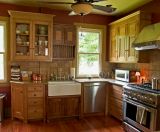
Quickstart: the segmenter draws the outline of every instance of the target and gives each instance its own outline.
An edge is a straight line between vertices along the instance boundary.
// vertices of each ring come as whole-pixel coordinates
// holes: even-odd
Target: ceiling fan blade
[[[110,6],[107,7],[107,6],[93,5],[93,8],[99,10],[109,13],[111,13],[115,11],[117,9]]]
[[[76,2],[84,2],[91,3],[103,1],[108,1],[106,0],[73,0]]]
[[[73,11],[72,11],[67,15],[72,16],[79,15]]]
[[[91,0],[91,3],[104,1],[108,1],[106,0]]]
[[[67,2],[51,2],[47,1],[49,2],[45,1],[39,1],[40,3],[53,4],[73,4],[75,3]]]

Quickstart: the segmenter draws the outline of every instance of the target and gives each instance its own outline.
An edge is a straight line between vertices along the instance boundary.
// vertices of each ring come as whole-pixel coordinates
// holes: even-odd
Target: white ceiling
[[[111,4],[114,7],[118,9],[114,12],[115,13],[110,14],[104,13],[106,12],[95,10],[95,9],[91,12],[95,14],[110,15],[117,15],[129,12],[149,2],[153,0],[105,0],[107,1],[103,1],[95,3],[97,5],[101,5],[103,6]],[[66,4],[62,5],[54,4],[55,5],[51,4],[46,4],[38,2],[41,1],[58,2],[74,2],[74,0],[0,0],[0,3],[8,3],[20,5],[32,6],[41,7],[46,7],[54,9],[61,10],[71,11],[72,9],[71,10],[71,5],[64,5]]]

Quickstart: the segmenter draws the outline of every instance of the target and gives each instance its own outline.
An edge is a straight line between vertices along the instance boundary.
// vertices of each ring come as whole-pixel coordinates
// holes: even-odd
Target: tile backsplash
[[[148,79],[151,80],[152,77],[156,77],[160,78],[160,50],[150,50],[150,55],[148,57],[150,58],[150,62],[148,63],[144,63],[128,64],[117,64],[116,68],[117,66],[117,68],[130,69],[135,69],[140,71],[142,76],[144,76]]]
[[[37,73],[42,75],[42,80],[49,80],[51,75],[51,74],[55,74],[57,76],[64,76],[68,77],[66,76],[70,75],[70,68],[73,67],[74,67],[74,61],[56,61],[52,62],[13,62],[15,63],[19,65],[20,65],[21,71],[32,71],[33,73]]]
[[[102,71],[104,71],[106,73],[110,73],[110,77],[112,77],[111,74],[114,70],[119,68],[123,69],[127,69],[136,70],[141,72],[141,76],[145,76],[147,79],[151,80],[152,77],[156,77],[160,78],[160,50],[150,50],[150,55],[147,56],[150,58],[150,62],[148,63],[135,63],[137,64],[129,63],[120,63],[116,64],[116,63],[103,62],[102,67]],[[75,60],[65,61],[61,61],[55,60],[57,61],[49,62],[15,62],[15,63],[20,65],[22,71],[31,71],[34,73],[39,73],[42,75],[42,79],[45,80],[49,80],[51,74],[55,74],[56,76],[60,76],[61,73],[61,76],[66,76],[70,75],[70,69],[71,67],[75,67]]]

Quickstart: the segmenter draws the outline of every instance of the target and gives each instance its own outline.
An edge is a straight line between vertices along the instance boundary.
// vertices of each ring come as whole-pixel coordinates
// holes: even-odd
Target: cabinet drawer
[[[122,109],[122,100],[116,99],[118,98],[110,97],[109,100],[109,104],[112,106],[114,106]]]
[[[43,97],[43,91],[37,91],[39,92],[35,91],[37,92],[28,92],[28,97]]]
[[[43,107],[37,106],[39,107],[35,106],[37,107],[33,106],[35,107],[28,107],[28,118],[31,119],[39,118],[43,118]]]
[[[122,113],[123,109],[122,111],[122,107],[117,107],[116,105],[110,104],[109,104],[109,109],[111,112],[114,111],[118,113]]]
[[[122,118],[122,111],[120,110],[121,111],[116,110],[117,108],[116,109],[111,107],[109,112],[110,114],[111,115],[120,120],[122,120],[123,116]]]
[[[114,105],[109,105],[109,114],[115,117],[120,120],[122,120],[122,115],[123,111],[122,113],[122,108],[119,108]]]
[[[29,92],[34,91],[43,91],[43,86],[37,86],[39,85],[33,86],[35,85],[31,86],[28,86],[28,90]]]
[[[29,98],[28,101],[28,106],[43,106],[43,98]]]
[[[110,92],[110,96],[114,97],[118,99],[122,100],[122,98],[123,88],[119,86],[113,85],[112,86],[109,90]]]

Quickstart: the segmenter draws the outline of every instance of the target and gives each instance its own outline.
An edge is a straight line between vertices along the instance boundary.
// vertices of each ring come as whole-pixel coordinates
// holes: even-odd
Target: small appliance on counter
[[[117,69],[115,71],[115,79],[120,81],[129,82],[136,82],[137,80],[135,75],[136,71],[125,70]]]

